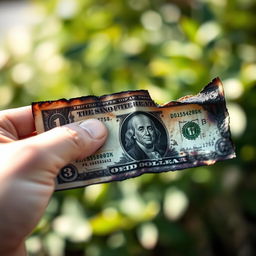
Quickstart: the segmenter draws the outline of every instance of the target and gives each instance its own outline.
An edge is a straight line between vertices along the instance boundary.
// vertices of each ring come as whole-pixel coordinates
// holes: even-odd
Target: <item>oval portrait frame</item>
[[[143,115],[148,117],[154,124],[160,133],[159,141],[160,141],[159,145],[160,147],[163,151],[162,157],[164,157],[166,154],[168,150],[168,146],[169,138],[167,130],[165,126],[161,120],[153,114],[152,114],[148,112],[141,111],[137,111],[133,113],[132,113],[125,117],[123,121],[120,126],[119,138],[121,146],[125,153],[127,153],[129,157],[135,160],[128,152],[130,148],[127,148],[126,144],[125,146],[125,138],[127,130],[127,127],[129,120],[135,116],[139,115]]]

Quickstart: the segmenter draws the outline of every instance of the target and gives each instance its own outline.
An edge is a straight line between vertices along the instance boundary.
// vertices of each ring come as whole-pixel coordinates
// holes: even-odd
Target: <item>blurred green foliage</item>
[[[159,103],[163,103],[185,95],[197,93],[201,88],[218,75],[223,81],[231,119],[231,127],[237,153],[237,159],[216,164],[210,167],[202,167],[176,172],[157,174],[148,174],[134,179],[55,193],[41,222],[28,240],[27,244],[30,255],[50,256],[73,255],[80,256],[137,255],[154,256],[158,255],[189,256],[235,255],[248,256],[256,254],[256,160],[255,132],[256,120],[256,37],[255,0],[72,0],[38,0],[33,2],[37,20],[32,28],[21,28],[10,31],[0,46],[0,109],[28,105],[33,101],[75,97],[89,94],[100,95],[125,90],[148,89],[153,99]]]

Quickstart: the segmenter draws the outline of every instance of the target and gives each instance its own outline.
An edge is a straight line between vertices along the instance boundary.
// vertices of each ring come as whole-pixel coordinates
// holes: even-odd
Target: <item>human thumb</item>
[[[56,172],[61,168],[72,161],[79,159],[82,159],[94,153],[102,146],[106,139],[107,135],[107,130],[103,123],[95,119],[89,119],[79,124],[75,123],[59,127],[53,129],[23,141],[23,148],[28,149],[30,157],[30,165],[39,165],[40,169],[44,166],[47,169]]]

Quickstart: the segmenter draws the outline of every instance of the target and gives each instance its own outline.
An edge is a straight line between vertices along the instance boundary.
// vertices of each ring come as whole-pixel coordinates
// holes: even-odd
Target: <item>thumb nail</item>
[[[106,136],[107,132],[107,130],[104,124],[98,120],[96,119],[91,119],[84,121],[81,124],[80,122],[80,127],[86,130],[93,139],[101,139]]]

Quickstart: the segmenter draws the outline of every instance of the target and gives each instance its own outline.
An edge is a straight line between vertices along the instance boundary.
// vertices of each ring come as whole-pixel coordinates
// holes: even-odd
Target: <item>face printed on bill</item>
[[[141,114],[136,116],[135,116],[130,120],[134,131],[134,139],[145,147],[147,148],[151,148],[153,145],[156,139],[156,132],[154,124],[147,116]]]

